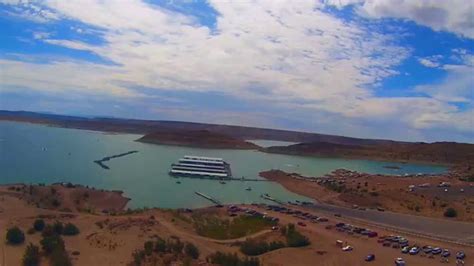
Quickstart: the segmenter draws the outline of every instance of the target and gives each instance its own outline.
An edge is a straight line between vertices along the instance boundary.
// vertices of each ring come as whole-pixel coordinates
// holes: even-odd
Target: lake
[[[207,206],[211,203],[193,193],[197,191],[207,194],[225,203],[241,203],[266,202],[259,197],[264,192],[279,200],[308,200],[307,198],[291,193],[278,184],[271,182],[257,182],[229,181],[222,185],[218,181],[184,178],[180,178],[181,184],[176,183],[177,179],[168,175],[169,166],[185,155],[197,155],[223,158],[231,164],[232,173],[236,177],[258,178],[258,173],[264,170],[277,169],[300,173],[304,175],[319,176],[338,168],[344,168],[363,172],[389,174],[422,173],[438,173],[446,171],[445,167],[432,165],[391,163],[366,160],[354,160],[335,158],[322,158],[268,154],[256,151],[240,150],[218,150],[147,144],[134,141],[142,135],[124,134],[111,134],[74,129],[58,128],[32,124],[11,122],[0,122],[0,184],[17,183],[40,183],[69,182],[92,186],[99,188],[123,190],[126,197],[132,198],[128,206],[134,208],[139,207],[190,208]],[[134,150],[139,152],[105,162],[111,170],[105,170],[93,162],[106,156],[127,152]],[[383,168],[387,165],[395,165],[403,168],[399,170]],[[251,187],[252,191],[245,191],[246,187]]]

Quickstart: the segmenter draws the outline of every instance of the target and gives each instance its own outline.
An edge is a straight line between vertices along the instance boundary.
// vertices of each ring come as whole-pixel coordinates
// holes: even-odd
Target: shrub
[[[452,218],[457,216],[457,211],[453,208],[447,208],[444,213],[444,216],[447,217]]]
[[[51,253],[56,249],[64,249],[64,242],[62,238],[58,235],[53,235],[51,236],[47,236],[43,238],[40,242],[42,248],[46,254],[50,254]]]
[[[151,241],[146,241],[144,244],[145,255],[146,254],[148,256],[152,254],[153,250],[153,242]]]
[[[46,237],[56,235],[56,233],[53,226],[51,225],[46,225],[42,231],[42,237]]]
[[[183,243],[178,239],[173,240],[169,239],[167,245],[170,251],[174,253],[181,253],[184,247],[184,243]]]
[[[142,263],[142,261],[145,257],[145,252],[142,250],[135,250],[132,255],[134,260],[133,262],[135,266],[140,266]]]
[[[242,243],[240,247],[240,251],[244,254],[250,256],[257,256],[273,250],[279,249],[285,247],[285,243],[278,241],[274,241],[269,243],[262,241],[257,241],[250,239],[248,239]]]
[[[16,244],[21,244],[24,242],[25,238],[25,236],[22,230],[15,226],[7,230],[6,239],[9,244],[18,245]]]
[[[212,254],[208,257],[208,261],[214,264],[220,265],[231,266],[259,266],[260,262],[258,258],[250,258],[240,259],[237,255],[237,254],[218,252],[220,251],[217,252]]]
[[[288,227],[286,235],[287,246],[292,247],[300,247],[310,245],[310,242],[308,238],[300,233],[296,230],[293,224],[289,224]]]
[[[379,195],[379,193],[375,191],[373,191],[369,193],[370,195],[375,197]]]
[[[71,223],[67,223],[64,227],[62,231],[63,235],[66,235],[71,236],[76,235],[80,233],[79,229],[75,225]]]
[[[23,256],[22,263],[23,266],[38,266],[40,263],[40,257],[39,250],[38,246],[34,245],[31,242],[26,248],[25,252]]]
[[[184,250],[185,254],[194,259],[198,259],[200,254],[199,250],[195,245],[191,243],[187,243],[185,246]]]
[[[34,221],[33,228],[37,231],[42,231],[44,229],[45,225],[45,223],[43,219],[37,219]]]
[[[57,199],[53,199],[51,203],[52,203],[53,207],[57,207],[56,208],[60,206],[61,204],[61,202]]]
[[[268,245],[266,242],[262,241],[257,242],[257,241],[249,239],[248,239],[242,243],[240,247],[240,250],[243,254],[251,256],[255,256],[260,255],[267,252],[268,250]]]
[[[67,252],[64,247],[65,246],[57,246],[52,252],[50,256],[50,265],[53,266],[71,266],[72,264],[71,260]]]
[[[156,241],[155,246],[155,251],[158,252],[166,252],[167,248],[166,241],[160,238]]]
[[[53,224],[53,229],[56,234],[61,235],[63,232],[64,226],[61,222],[57,221]]]

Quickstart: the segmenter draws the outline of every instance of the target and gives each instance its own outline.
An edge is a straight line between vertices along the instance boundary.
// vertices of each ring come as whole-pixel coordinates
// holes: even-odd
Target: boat
[[[222,179],[231,178],[231,172],[230,165],[221,158],[206,157],[198,156],[193,156],[187,155],[182,158],[176,163],[172,164],[169,173],[174,176],[183,176],[192,177],[209,178]]]
[[[253,190],[250,188],[252,187],[248,187],[244,190],[249,191]]]
[[[181,184],[181,182],[180,181],[176,181],[177,184]]]
[[[222,184],[226,184],[226,182],[225,181],[221,181],[218,183]]]

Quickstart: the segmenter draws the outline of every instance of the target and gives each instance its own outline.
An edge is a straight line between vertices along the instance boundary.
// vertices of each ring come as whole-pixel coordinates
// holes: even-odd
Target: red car
[[[301,222],[296,223],[300,226],[301,226],[305,227],[306,225],[306,224],[302,222]]]

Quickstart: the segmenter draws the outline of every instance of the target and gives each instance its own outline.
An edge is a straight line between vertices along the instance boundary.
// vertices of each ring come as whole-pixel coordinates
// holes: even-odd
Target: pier
[[[218,206],[222,206],[222,203],[216,199],[212,198],[212,197],[207,195],[200,192],[195,191],[195,195],[196,193],[197,195],[202,197],[210,201]]]
[[[262,193],[261,198],[271,201],[275,202],[282,205],[285,203],[281,201],[274,198],[267,194],[263,194]]]
[[[131,151],[115,155],[105,157],[99,160],[96,160],[93,162],[97,164],[104,169],[109,170],[110,168],[110,167],[103,163],[106,161],[110,161],[109,160],[125,156],[135,153],[138,153],[138,151],[134,150],[132,151]]]

